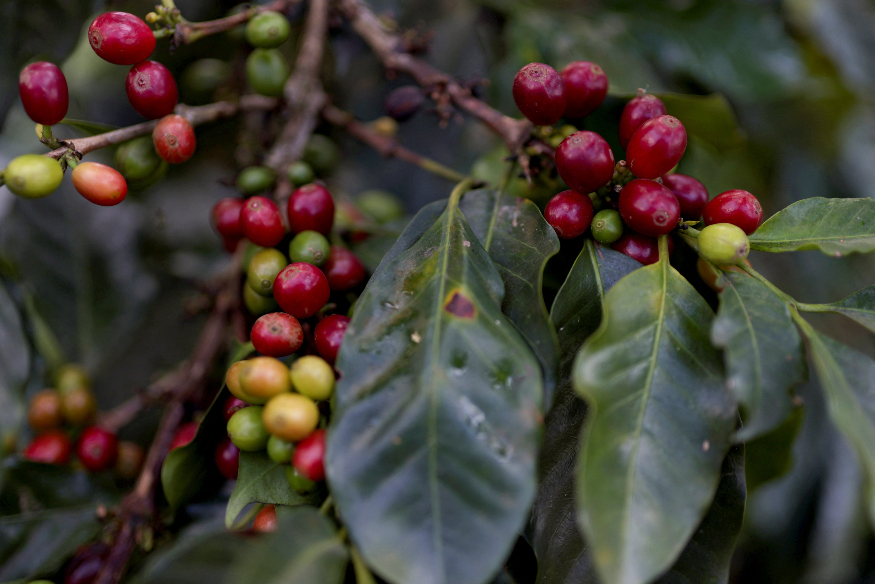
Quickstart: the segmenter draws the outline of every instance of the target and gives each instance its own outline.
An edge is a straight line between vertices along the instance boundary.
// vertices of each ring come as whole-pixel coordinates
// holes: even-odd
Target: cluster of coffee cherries
[[[71,461],[74,451],[79,464],[90,472],[100,472],[113,469],[118,477],[127,480],[135,479],[143,463],[144,453],[142,446],[132,442],[119,441],[114,432],[94,424],[97,408],[87,373],[79,365],[69,364],[61,368],[56,378],[55,387],[42,390],[33,395],[29,403],[27,414],[28,423],[36,435],[22,452],[22,458],[36,462],[58,465],[66,465]]]
[[[658,261],[657,237],[669,234],[679,227],[682,217],[685,222],[698,221],[702,215],[707,226],[699,235],[699,252],[705,259],[719,265],[736,263],[746,257],[749,248],[747,238],[762,222],[762,209],[756,197],[744,190],[727,191],[710,200],[706,187],[694,177],[672,172],[683,156],[687,143],[687,132],[680,120],[666,113],[666,107],[658,97],[642,91],[625,105],[619,124],[619,140],[626,153],[625,159],[617,162],[608,142],[595,131],[569,131],[559,144],[555,154],[556,171],[570,189],[557,194],[546,205],[543,215],[561,239],[574,239],[589,231],[594,239],[645,264]],[[554,125],[562,119],[575,120],[589,115],[601,105],[607,93],[608,79],[603,69],[590,61],[575,61],[559,72],[544,63],[529,63],[516,74],[512,94],[521,112],[537,126]],[[669,237],[669,249],[673,249],[673,240]]]

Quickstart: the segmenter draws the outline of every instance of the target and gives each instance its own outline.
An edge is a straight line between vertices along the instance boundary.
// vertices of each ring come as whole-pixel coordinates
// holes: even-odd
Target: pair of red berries
[[[114,433],[96,426],[92,426],[83,430],[76,444],[76,456],[86,469],[92,472],[99,472],[107,470],[114,465],[118,454],[118,442],[117,437]],[[60,430],[50,430],[36,437],[23,452],[23,457],[28,460],[50,464],[61,465],[66,464],[69,460],[73,450],[73,445],[68,435]]]
[[[299,350],[303,343],[303,330],[298,320],[290,314],[284,313],[269,313],[258,318],[251,329],[251,339],[254,347],[262,355],[279,358],[288,356]],[[349,317],[341,315],[330,315],[319,321],[314,330],[314,338],[316,350],[325,361],[333,366],[347,327],[350,321]]]
[[[597,109],[604,101],[608,88],[608,79],[603,69],[596,64],[586,61],[576,61],[567,65],[560,73],[548,65],[540,63],[531,63],[522,68],[515,77],[513,85],[513,93],[514,99],[521,112],[535,125],[553,125],[563,117],[575,119],[585,117]]]

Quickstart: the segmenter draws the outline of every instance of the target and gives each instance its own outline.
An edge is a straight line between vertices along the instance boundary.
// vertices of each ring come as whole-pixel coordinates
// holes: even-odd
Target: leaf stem
[[[448,209],[453,209],[458,206],[460,200],[464,193],[468,191],[475,182],[473,178],[468,177],[456,185],[450,195],[448,205]]]
[[[792,307],[795,307],[800,304],[793,298],[776,287],[767,279],[756,271],[753,267],[748,265],[744,262],[739,262],[736,266],[744,271],[749,275],[760,281],[762,283],[767,287],[777,296]]]
[[[669,262],[668,239],[668,235],[663,235],[658,238],[659,262]]]
[[[376,584],[376,580],[365,563],[355,545],[350,546],[350,550],[355,576],[355,580],[356,584]]]
[[[323,515],[327,515],[333,508],[334,504],[332,496],[328,495],[319,509],[319,513]]]

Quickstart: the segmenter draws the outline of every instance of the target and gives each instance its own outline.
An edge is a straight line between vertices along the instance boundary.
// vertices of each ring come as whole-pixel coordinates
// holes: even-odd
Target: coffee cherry
[[[83,430],[77,444],[77,456],[84,467],[91,472],[101,472],[112,468],[115,463],[118,453],[118,442],[116,434],[96,426],[92,426]]]
[[[153,130],[153,140],[156,151],[161,158],[171,164],[179,164],[186,161],[192,157],[196,148],[196,139],[193,127],[186,119],[179,115],[171,114],[161,119]]]
[[[330,315],[320,321],[316,326],[314,332],[314,339],[316,348],[320,356],[330,364],[334,364],[348,326],[351,319],[349,317],[341,315]]]
[[[287,177],[294,187],[299,187],[312,182],[315,178],[315,174],[312,168],[308,163],[302,161],[298,161],[291,164],[288,168],[287,173]]]
[[[420,87],[411,85],[395,88],[387,97],[384,106],[384,110],[386,114],[398,122],[403,122],[409,119],[418,112],[424,101],[424,96]]]
[[[308,397],[294,393],[283,393],[270,399],[264,407],[262,418],[264,425],[271,434],[290,442],[296,442],[308,436],[317,426],[319,422],[319,411],[314,401]]]
[[[619,197],[619,212],[626,224],[639,233],[654,237],[666,234],[673,230],[677,225],[680,215],[680,206],[674,194],[667,188],[654,181],[643,179],[636,179],[624,186]]]
[[[561,75],[548,65],[537,63],[530,63],[522,68],[515,76],[512,90],[515,103],[526,118],[536,125],[552,125],[559,121],[565,110],[567,101],[565,83]]]
[[[262,420],[262,406],[250,406],[239,410],[232,415],[227,424],[228,435],[234,445],[241,450],[252,452],[262,450],[266,447],[269,436],[268,432]]]
[[[762,220],[762,208],[756,197],[747,191],[738,189],[723,192],[709,202],[704,209],[703,216],[706,224],[729,223],[741,228],[747,236],[751,234],[758,228]]]
[[[708,202],[709,195],[705,186],[698,180],[690,176],[676,173],[664,175],[662,178],[664,185],[674,193],[680,206],[681,217],[688,220],[697,220],[701,215]]]
[[[22,454],[23,458],[27,460],[49,464],[62,465],[66,464],[69,460],[72,449],[72,444],[69,437],[62,430],[50,430],[35,437],[25,449]]]
[[[238,372],[240,388],[244,394],[259,400],[268,400],[276,395],[289,392],[292,388],[288,367],[276,358],[265,356],[261,356],[244,361]]]
[[[289,66],[283,54],[276,49],[254,49],[247,59],[245,69],[247,82],[256,93],[270,97],[280,97],[283,93],[285,83],[289,76]]]
[[[118,444],[118,454],[114,469],[115,474],[120,478],[124,480],[133,480],[138,476],[142,468],[145,457],[145,453],[143,447],[138,444],[128,441],[120,441]]]
[[[292,262],[303,262],[310,263],[318,267],[324,265],[328,259],[331,249],[330,244],[327,238],[318,232],[309,230],[299,232],[290,242],[289,251],[289,256]]]
[[[586,61],[576,61],[569,64],[562,70],[561,75],[565,84],[567,101],[563,117],[570,118],[583,118],[597,109],[603,102],[607,94],[609,82],[607,76],[602,68],[596,64]]]
[[[632,137],[627,148],[627,161],[630,169],[636,177],[647,179],[656,179],[671,170],[681,160],[687,144],[687,135],[683,124],[673,116],[664,115],[647,121],[641,125]]]
[[[301,475],[310,480],[318,482],[324,480],[325,476],[324,466],[325,446],[325,429],[320,429],[315,431],[303,440],[296,446],[292,461],[294,468],[298,470]]]
[[[171,443],[170,450],[188,445],[195,437],[199,426],[197,422],[191,421],[180,425],[175,434]]]
[[[258,398],[249,394],[242,389],[240,378],[240,372],[248,363],[248,361],[237,361],[228,368],[225,378],[225,383],[231,394],[241,400],[249,404],[260,405],[265,403],[266,399]],[[291,386],[290,382],[289,387]]]
[[[162,64],[152,61],[144,61],[133,66],[127,75],[125,85],[127,96],[134,110],[147,119],[159,119],[172,113],[178,102],[178,91],[176,82],[171,72]]]
[[[633,232],[628,232],[612,244],[611,248],[632,258],[645,265],[655,264],[659,259],[658,246],[657,238],[651,237]],[[669,254],[673,253],[673,240],[669,236],[668,241],[668,246]]]
[[[615,163],[614,156],[607,142],[597,133],[589,131],[581,131],[573,134],[564,140],[557,149],[555,159],[558,173],[571,189],[584,194],[594,191],[608,184],[613,176],[615,169]]]
[[[580,236],[588,229],[593,217],[593,203],[589,197],[571,190],[566,190],[555,195],[547,204],[544,213],[545,220],[553,227],[560,239],[572,239]]]
[[[334,219],[335,207],[332,195],[325,187],[317,184],[309,184],[296,189],[291,196],[288,203],[287,213],[290,227],[293,233],[311,230],[326,236],[330,234],[331,229]]]
[[[155,150],[154,143],[150,136],[142,136],[128,141],[119,146],[114,157],[114,166],[122,175],[128,183],[129,189],[133,190],[135,182],[138,188],[143,188],[150,185],[163,174],[168,164],[160,158]]]
[[[267,296],[272,294],[273,286],[276,276],[289,264],[285,256],[279,251],[273,248],[266,248],[256,253],[250,262],[247,272],[247,283],[252,290],[262,295]]]
[[[701,257],[698,257],[696,265],[698,274],[705,284],[717,293],[723,292],[725,286],[720,278],[721,272],[710,263]],[[745,273],[741,268],[736,265],[724,265],[719,268],[725,271],[732,271],[738,273]],[[740,262],[750,267],[751,265],[749,259],[744,259]]]
[[[748,238],[743,229],[728,223],[718,223],[709,225],[702,229],[698,237],[698,249],[701,256],[712,263],[719,265],[733,265],[747,257],[750,249]]]
[[[299,494],[306,494],[315,490],[317,486],[317,483],[308,479],[301,474],[294,466],[291,466],[286,469],[286,478],[292,490]]]
[[[273,247],[281,241],[285,234],[285,229],[279,209],[273,201],[261,196],[254,196],[247,200],[246,204],[241,212],[240,223],[244,236],[252,242],[263,247]]]
[[[61,398],[59,393],[53,389],[44,389],[35,394],[30,401],[27,414],[28,423],[34,431],[41,432],[55,428],[60,427],[63,421],[61,406]]]
[[[216,101],[216,93],[224,86],[229,83],[233,72],[232,67],[228,62],[213,58],[203,58],[195,61],[186,67],[180,77],[180,89],[186,103],[190,105],[200,105]]]
[[[64,75],[56,65],[48,62],[36,62],[25,67],[20,74],[18,84],[20,97],[26,113],[36,123],[49,126],[59,123],[66,115],[69,103],[68,87]]]
[[[75,426],[79,426],[87,424],[93,420],[97,410],[97,406],[93,394],[89,388],[85,387],[78,387],[61,394],[61,407],[64,418],[71,424]]]
[[[246,308],[253,316],[260,316],[272,312],[276,312],[279,307],[272,295],[268,296],[263,296],[257,292],[246,282],[243,287],[243,301]]]
[[[290,367],[290,376],[294,389],[299,393],[317,401],[327,400],[333,393],[335,382],[335,376],[332,367],[323,358],[313,355],[308,355],[295,360]]]
[[[71,176],[74,187],[84,198],[93,203],[102,206],[115,206],[124,200],[127,194],[128,187],[124,178],[118,171],[111,167],[100,163],[92,162],[81,162],[73,170]]]
[[[309,164],[318,176],[327,176],[331,174],[341,161],[341,153],[339,148],[329,137],[319,134],[313,134],[309,137],[302,156],[303,161]]]
[[[403,202],[397,197],[391,193],[383,190],[375,189],[369,189],[360,193],[355,200],[355,206],[367,216],[379,224],[383,224],[398,220],[405,216],[405,210]]]
[[[240,238],[244,236],[240,225],[240,216],[242,209],[245,205],[245,200],[234,197],[228,197],[220,200],[213,207],[211,213],[212,222],[215,229],[222,237],[229,238]]]
[[[75,389],[82,388],[90,389],[91,385],[91,380],[86,370],[81,365],[69,363],[62,366],[58,371],[55,381],[55,386],[59,393],[63,395]]]
[[[238,176],[235,183],[237,188],[246,195],[252,195],[260,193],[272,187],[276,179],[276,174],[271,168],[260,166],[251,166],[244,169]]]
[[[275,312],[258,317],[251,330],[251,338],[253,345],[258,352],[264,355],[274,357],[283,357],[294,354],[303,345],[303,330],[297,319],[287,313]]]
[[[223,417],[226,423],[235,412],[250,405],[244,401],[232,395],[227,398],[223,405]]]
[[[155,49],[156,41],[154,34],[148,25],[140,18],[132,14],[121,12],[109,12],[99,16],[90,24],[88,32],[88,39],[92,48],[98,56],[111,63],[119,65],[131,65],[146,60]]]
[[[35,154],[26,154],[15,158],[8,165],[3,174],[7,186],[14,194],[31,199],[44,197],[55,191],[60,185],[63,179],[63,171],[58,161],[48,157]]]
[[[278,519],[274,505],[266,505],[255,516],[252,528],[253,531],[259,533],[268,533],[275,532],[278,528]]]
[[[267,444],[267,452],[270,459],[279,464],[290,464],[295,445],[292,442],[284,440],[274,435],[271,435]]]
[[[248,43],[254,47],[268,49],[277,47],[283,44],[289,37],[291,30],[288,20],[280,13],[273,11],[266,11],[254,16],[247,24],[245,28],[245,37]]]
[[[214,455],[215,464],[220,473],[228,480],[236,480],[238,475],[239,465],[239,449],[232,443],[230,439],[224,438],[217,446]]]
[[[626,149],[632,137],[636,131],[644,122],[662,115],[666,115],[666,109],[664,103],[656,96],[649,94],[645,94],[632,99],[627,103],[621,116],[619,130],[619,137],[621,146]]]
[[[348,291],[358,286],[366,277],[365,267],[353,252],[345,248],[337,246],[332,246],[328,260],[322,268],[332,291]]]
[[[595,240],[605,244],[610,244],[618,240],[623,234],[624,225],[619,212],[612,209],[604,209],[595,214],[591,224],[591,232]]]
[[[279,273],[274,282],[273,291],[274,297],[283,310],[300,320],[315,315],[327,302],[330,295],[329,281],[320,269],[308,263],[299,262],[290,264]]]

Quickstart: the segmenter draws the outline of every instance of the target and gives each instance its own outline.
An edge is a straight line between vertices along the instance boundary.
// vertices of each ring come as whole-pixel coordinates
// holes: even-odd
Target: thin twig
[[[269,11],[283,12],[289,8],[301,2],[303,0],[274,0],[273,2],[260,6],[256,6],[231,16],[215,20],[195,23],[189,22],[182,22],[176,25],[172,43],[176,46],[191,43],[204,37],[233,29],[247,22],[256,15],[262,12]]]

